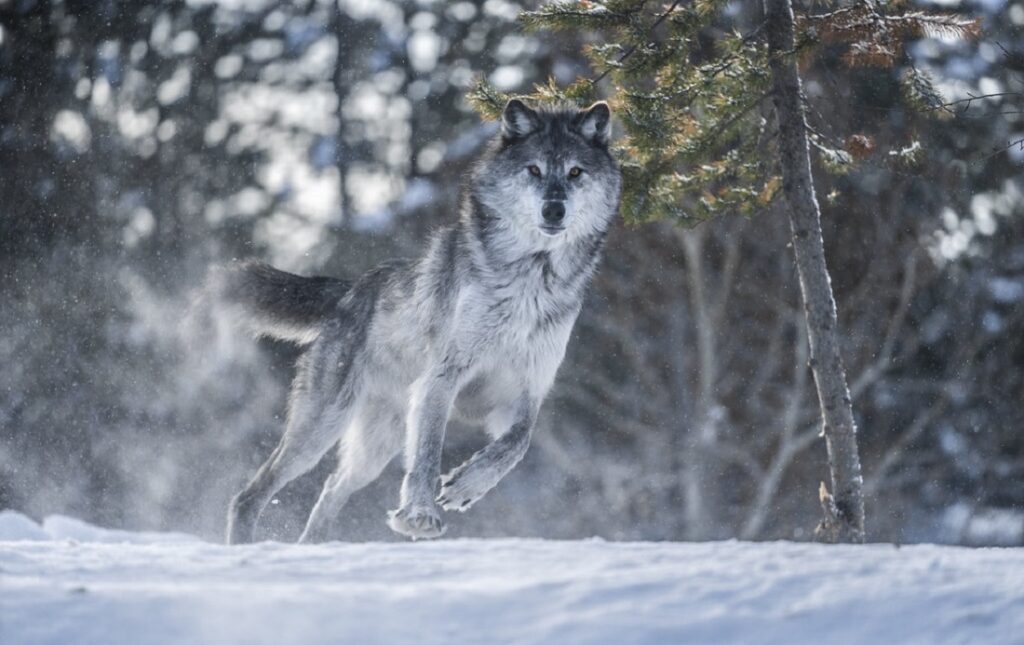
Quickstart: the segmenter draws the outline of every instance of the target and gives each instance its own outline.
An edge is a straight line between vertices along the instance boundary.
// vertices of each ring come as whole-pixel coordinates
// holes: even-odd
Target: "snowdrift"
[[[302,546],[273,543],[228,548],[185,535],[104,530],[70,518],[52,517],[40,524],[9,510],[0,514],[0,640],[9,645],[28,643],[126,644],[199,643],[780,643],[1024,643],[1024,550],[880,545],[853,547],[790,543],[622,543],[512,539]]]

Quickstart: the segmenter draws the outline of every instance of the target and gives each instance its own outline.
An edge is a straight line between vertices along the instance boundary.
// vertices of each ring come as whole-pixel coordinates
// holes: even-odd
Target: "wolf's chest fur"
[[[562,254],[539,252],[503,266],[501,272],[492,275],[474,285],[467,294],[462,309],[467,318],[475,320],[476,331],[482,341],[490,345],[497,351],[515,352],[535,348],[545,352],[550,350],[545,341],[564,336],[564,328],[572,326],[582,301],[583,291],[578,283],[581,276],[568,275],[571,264]]]

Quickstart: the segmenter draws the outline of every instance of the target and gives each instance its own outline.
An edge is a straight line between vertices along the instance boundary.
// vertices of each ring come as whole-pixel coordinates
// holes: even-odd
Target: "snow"
[[[924,545],[829,546],[798,543],[622,543],[520,539],[316,545],[260,544],[229,548],[181,535],[103,530],[70,518],[50,517],[40,525],[17,513],[0,512],[0,634],[4,643],[148,644],[153,643],[660,643],[1024,643],[1024,549],[970,549]]]

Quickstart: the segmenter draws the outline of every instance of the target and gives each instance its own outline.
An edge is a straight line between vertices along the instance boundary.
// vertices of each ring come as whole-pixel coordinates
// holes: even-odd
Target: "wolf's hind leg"
[[[248,543],[252,541],[257,521],[263,509],[278,491],[295,478],[311,469],[337,440],[340,432],[347,424],[351,406],[342,401],[337,401],[326,408],[320,408],[305,396],[291,408],[287,428],[278,445],[244,490],[233,498],[229,511],[227,533],[227,543],[232,544]]]
[[[489,429],[497,438],[442,478],[441,491],[437,501],[445,510],[464,512],[496,485],[524,456],[528,448],[539,405],[525,397],[511,410],[496,410],[488,420]]]
[[[370,401],[363,405],[354,422],[344,434],[338,448],[339,459],[336,471],[329,476],[299,541],[304,543],[324,541],[330,537],[331,530],[339,514],[351,495],[373,482],[401,449],[403,440],[404,422],[402,411],[383,401]]]

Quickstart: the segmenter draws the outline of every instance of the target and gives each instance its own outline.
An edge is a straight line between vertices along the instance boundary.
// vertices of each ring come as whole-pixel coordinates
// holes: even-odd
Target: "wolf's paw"
[[[485,476],[480,468],[469,468],[467,464],[463,464],[442,477],[440,494],[436,501],[447,511],[454,511],[465,512],[491,489],[496,482]]]
[[[436,507],[416,506],[408,506],[389,512],[388,526],[396,532],[414,539],[427,539],[440,537],[445,532],[446,528]]]

